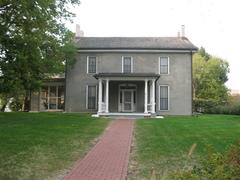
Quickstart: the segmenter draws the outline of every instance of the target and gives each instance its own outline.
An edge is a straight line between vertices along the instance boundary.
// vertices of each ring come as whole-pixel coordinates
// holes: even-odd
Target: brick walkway
[[[113,121],[107,129],[101,139],[88,153],[83,159],[78,161],[75,166],[65,178],[65,180],[122,180],[126,180],[128,162],[130,150],[133,128],[133,120],[122,119],[118,119]]]

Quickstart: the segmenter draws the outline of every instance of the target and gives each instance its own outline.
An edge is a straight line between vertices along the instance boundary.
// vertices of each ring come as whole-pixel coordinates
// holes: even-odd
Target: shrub
[[[199,99],[195,99],[193,102],[193,111],[196,112],[206,113],[215,114],[225,114],[240,115],[240,102],[235,102],[229,103],[223,102],[219,102],[212,100]]]
[[[212,108],[209,112],[209,113],[220,114],[229,114],[240,115],[240,103],[235,103],[233,104],[219,105],[215,107]]]
[[[193,111],[196,112],[207,113],[211,111],[211,109],[212,109],[220,103],[214,100],[197,99],[196,98],[193,102]]]

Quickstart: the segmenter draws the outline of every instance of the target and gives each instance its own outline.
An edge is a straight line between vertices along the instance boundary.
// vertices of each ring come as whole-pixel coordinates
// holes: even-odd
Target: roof
[[[181,37],[77,37],[76,40],[77,48],[82,49],[146,49],[167,50],[191,50],[196,51],[198,48],[194,45],[185,37],[179,38]]]
[[[151,73],[97,73],[99,74],[95,74],[94,77],[98,79],[100,77],[153,77],[157,78],[161,76],[159,74]]]

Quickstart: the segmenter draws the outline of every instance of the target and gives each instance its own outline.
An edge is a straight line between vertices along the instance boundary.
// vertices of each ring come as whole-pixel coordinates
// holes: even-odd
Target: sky
[[[177,32],[181,30],[181,25],[185,25],[185,32],[186,36],[192,43],[198,47],[204,47],[208,53],[222,58],[228,61],[230,66],[229,80],[226,84],[229,89],[240,90],[240,9],[240,0],[81,0],[81,5],[72,9],[77,14],[73,24],[67,23],[68,28],[75,32],[75,24],[80,24],[81,30],[85,31],[83,36],[116,37],[126,36],[141,37],[153,36],[160,37],[168,36],[166,37],[177,36]]]

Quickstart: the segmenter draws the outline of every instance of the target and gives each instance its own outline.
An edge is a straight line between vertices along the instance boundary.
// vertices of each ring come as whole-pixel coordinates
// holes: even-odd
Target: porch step
[[[122,117],[120,118],[136,119],[141,119],[145,117],[151,117],[152,114],[150,113],[100,113],[92,115],[92,117],[96,117],[103,116],[114,118],[118,118]]]

